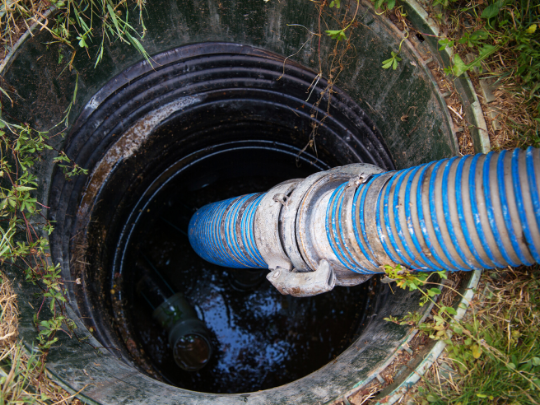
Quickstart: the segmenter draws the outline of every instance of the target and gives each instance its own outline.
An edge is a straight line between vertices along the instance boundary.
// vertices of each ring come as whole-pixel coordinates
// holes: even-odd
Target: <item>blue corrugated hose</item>
[[[231,268],[268,268],[261,255],[254,239],[253,230],[254,218],[257,206],[265,194],[250,194],[206,205],[195,213],[190,221],[188,234],[191,245],[198,255],[212,263]]]
[[[322,221],[320,229],[325,229],[329,257],[322,257],[337,266],[358,273],[367,274],[380,272],[384,264],[399,264],[412,270],[427,271],[447,269],[452,271],[524,265],[540,263],[540,153],[538,149],[529,149],[451,158],[399,171],[375,174],[363,182],[337,184],[326,200],[325,215],[320,215],[314,221]],[[264,194],[251,194],[203,206],[190,221],[189,236],[192,246],[201,257],[218,265],[237,268],[268,268],[257,246],[255,232],[265,232],[254,228],[254,218]],[[302,244],[317,250],[316,244]],[[349,187],[356,187],[353,193],[346,192]],[[299,205],[303,209],[316,209]],[[303,257],[310,256],[300,251]]]

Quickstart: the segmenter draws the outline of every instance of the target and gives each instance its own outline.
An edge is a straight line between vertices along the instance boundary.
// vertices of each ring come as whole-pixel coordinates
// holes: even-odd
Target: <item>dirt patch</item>
[[[18,336],[18,316],[17,297],[9,280],[4,276],[0,274],[0,306],[1,310],[0,327],[0,347],[1,353],[0,358],[3,358],[6,350],[9,350],[10,346],[14,344]]]

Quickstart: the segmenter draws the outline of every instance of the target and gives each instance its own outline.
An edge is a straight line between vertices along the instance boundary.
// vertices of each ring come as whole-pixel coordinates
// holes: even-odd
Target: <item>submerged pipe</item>
[[[442,160],[398,171],[385,172],[373,165],[353,164],[313,174],[305,179],[287,180],[264,193],[246,195],[207,205],[198,210],[189,222],[189,240],[195,251],[206,260],[222,266],[238,268],[267,268],[272,271],[267,277],[282,293],[302,296],[318,294],[339,285],[349,286],[361,283],[374,274],[384,272],[385,264],[421,271],[444,270],[457,271],[533,264],[540,262],[540,150],[530,147],[525,151],[520,149]]]

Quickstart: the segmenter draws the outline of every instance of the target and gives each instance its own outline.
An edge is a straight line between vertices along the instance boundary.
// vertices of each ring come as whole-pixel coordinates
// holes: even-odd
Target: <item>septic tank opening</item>
[[[208,43],[185,47],[163,54],[160,67],[149,71],[144,62],[134,66],[118,77],[126,82],[121,86],[115,78],[97,94],[75,124],[66,149],[94,168],[88,182],[69,182],[58,172],[52,184],[52,218],[67,218],[70,232],[55,232],[53,252],[70,260],[71,277],[83,280],[69,287],[77,300],[80,317],[101,343],[119,358],[158,379],[189,390],[216,393],[251,392],[283,385],[312,373],[340,355],[359,336],[368,322],[377,281],[357,287],[344,288],[312,298],[283,297],[264,279],[252,287],[246,286],[246,277],[203,261],[190,247],[186,233],[189,219],[196,209],[208,203],[244,193],[262,191],[283,180],[302,177],[335,166],[359,162],[375,164],[389,171],[395,166],[375,124],[345,93],[321,79],[314,83],[316,73],[269,52],[233,44]],[[195,313],[206,326],[205,332],[186,334],[206,355],[204,367],[184,364],[170,347],[182,341],[170,327],[159,325],[156,305],[142,291],[149,286],[140,270],[145,266],[170,286],[170,295],[181,293],[185,311]],[[385,294],[377,293],[376,301],[383,306]],[[199,371],[185,371],[191,367]]]
[[[253,147],[244,149],[235,148],[199,161],[178,175],[148,203],[142,207],[112,289],[121,288],[115,313],[124,321],[120,328],[125,340],[138,343],[127,347],[137,364],[152,371],[171,384],[194,391],[221,393],[250,392],[276,387],[300,378],[318,369],[336,357],[358,337],[369,313],[376,286],[374,282],[351,288],[338,288],[329,293],[309,298],[298,298],[281,295],[266,279],[266,270],[257,278],[258,271],[253,271],[254,285],[244,282],[248,270],[228,269],[203,261],[191,248],[186,234],[188,222],[195,209],[209,203],[241,193],[260,191],[291,176],[298,177],[313,172],[316,168],[303,158],[299,168],[294,155],[266,148],[264,143],[253,142]],[[174,291],[180,291],[209,329],[213,354],[207,365],[195,372],[182,370],[174,361],[167,331],[152,317],[153,309],[137,290],[138,278],[136,270],[139,260],[151,264],[154,272],[168,281]]]

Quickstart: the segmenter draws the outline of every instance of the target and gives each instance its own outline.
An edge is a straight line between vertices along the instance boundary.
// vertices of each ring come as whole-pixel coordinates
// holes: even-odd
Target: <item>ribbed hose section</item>
[[[255,241],[253,229],[256,209],[265,194],[250,194],[206,205],[199,209],[190,220],[189,229],[189,240],[196,253],[204,259],[215,264],[231,268],[268,268],[261,255]]]
[[[347,191],[350,183],[339,186],[332,194],[327,210],[326,227],[329,243],[342,265],[356,273],[370,273],[381,272],[381,266],[399,264],[411,269],[424,271],[441,270],[468,270],[533,264],[540,263],[540,150],[532,148],[525,150],[518,150],[447,159],[395,172],[388,172],[374,175],[354,190]],[[349,235],[351,227],[355,237]],[[346,202],[352,197],[352,204]]]
[[[524,265],[540,263],[540,150],[529,147],[526,151],[518,150],[451,158],[399,171],[381,172],[371,169],[372,176],[366,174],[367,166],[342,167],[342,173],[333,169],[290,184],[282,183],[269,191],[272,198],[263,200],[278,205],[266,212],[261,201],[265,194],[251,194],[207,205],[197,212],[190,222],[189,238],[197,253],[210,262],[227,267],[244,268],[291,268],[290,252],[319,264],[325,259],[335,272],[351,271],[362,274],[382,273],[384,265],[400,266],[419,271],[449,270],[454,271]],[[283,234],[284,224],[293,229],[292,242],[284,242]],[[290,197],[296,204],[290,204],[280,188],[285,186],[288,194],[294,188]],[[257,209],[264,220],[254,229]],[[346,178],[350,176],[348,182],[334,181],[338,174]],[[311,264],[308,270],[318,270]]]

